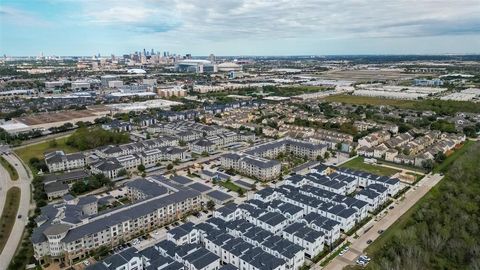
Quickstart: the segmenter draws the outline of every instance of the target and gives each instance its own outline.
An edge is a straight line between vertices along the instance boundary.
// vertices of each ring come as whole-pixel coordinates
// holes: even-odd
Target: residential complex
[[[129,240],[135,236],[176,220],[193,211],[200,209],[201,205],[200,193],[189,188],[175,190],[164,188],[154,196],[148,197],[144,196],[135,203],[129,206],[97,214],[97,199],[92,196],[78,199],[65,198],[63,203],[49,205],[42,208],[42,213],[36,220],[37,225],[31,237],[34,247],[35,257],[40,261],[44,261],[47,257],[53,261],[60,261],[70,264],[74,261],[87,257],[89,252],[102,246],[112,247]]]

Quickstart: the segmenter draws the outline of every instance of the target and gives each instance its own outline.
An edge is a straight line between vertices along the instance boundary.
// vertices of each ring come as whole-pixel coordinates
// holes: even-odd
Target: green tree
[[[210,199],[207,203],[207,209],[210,210],[214,210],[215,208],[215,203],[211,200]]]
[[[434,164],[432,160],[424,160],[422,163],[422,167],[427,171],[431,171],[433,168]]]
[[[446,156],[443,152],[439,151],[435,156],[435,161],[438,163],[442,163],[446,158]]]

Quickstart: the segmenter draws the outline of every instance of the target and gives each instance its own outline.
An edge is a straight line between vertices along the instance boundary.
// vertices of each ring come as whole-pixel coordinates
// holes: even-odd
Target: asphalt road
[[[379,237],[378,231],[387,229],[429,191],[434,186],[444,177],[439,174],[427,175],[416,185],[419,187],[413,187],[404,195],[406,199],[400,200],[396,200],[394,204],[395,208],[389,211],[383,218],[376,222],[373,220],[358,231],[359,238],[355,239],[352,236],[347,239],[351,242],[350,249],[342,256],[338,256],[327,265],[323,269],[329,270],[340,270],[349,265],[353,265],[357,259],[364,251],[368,246],[367,241],[372,240],[373,241]],[[311,269],[322,269],[318,264],[316,265]],[[371,226],[373,225],[365,234],[363,228],[367,228]]]
[[[8,191],[9,188],[16,186],[20,188],[21,192],[19,209],[16,216],[21,215],[22,217],[15,220],[14,226],[5,247],[0,255],[0,266],[7,266],[13,257],[17,248],[20,243],[24,229],[28,221],[28,217],[29,211],[33,206],[30,201],[31,195],[30,185],[31,179],[28,174],[20,159],[11,153],[10,155],[2,155],[6,160],[14,166],[18,173],[19,179],[15,181],[11,180],[7,172],[2,168],[0,171],[1,178],[0,183],[2,199],[0,199],[0,205],[2,209],[5,202],[5,198],[4,194]]]

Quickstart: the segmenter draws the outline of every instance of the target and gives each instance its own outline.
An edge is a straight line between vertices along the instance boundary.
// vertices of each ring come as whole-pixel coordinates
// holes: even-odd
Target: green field
[[[393,169],[391,168],[383,167],[371,164],[368,164],[364,163],[364,158],[362,157],[357,157],[341,165],[340,166],[340,167],[363,171],[374,174],[384,176],[391,176],[401,171],[399,170]]]
[[[0,253],[2,252],[7,242],[15,222],[20,202],[20,189],[17,187],[13,187],[8,190],[5,203],[0,219]]]
[[[450,155],[440,164],[434,166],[434,170],[432,170],[436,173],[441,172],[445,172],[453,162],[466,152],[470,147],[474,145],[474,141],[467,140],[464,144],[460,149],[457,149]]]
[[[245,191],[242,188],[236,185],[230,181],[226,181],[226,182],[221,181],[220,183],[219,181],[219,185],[220,185],[230,190],[238,193],[240,190]]]
[[[377,106],[386,105],[394,106],[403,109],[423,110],[434,111],[438,113],[446,113],[465,112],[480,113],[480,107],[476,103],[465,101],[456,101],[434,100],[400,100],[371,97],[347,95],[333,95],[325,98],[324,100],[332,102],[339,102],[360,105],[373,105]]]
[[[422,168],[416,167],[412,165],[404,164],[400,164],[384,160],[385,159],[378,159],[377,162],[377,164],[382,164],[391,166],[407,170],[409,170],[417,172],[420,174],[426,173],[425,172]]]
[[[15,181],[19,178],[17,170],[13,167],[13,165],[8,162],[5,158],[0,156],[0,162],[3,167],[7,170],[10,176],[11,180]]]
[[[78,152],[78,150],[66,144],[67,137],[56,139],[56,146],[52,146],[51,141],[47,141],[19,148],[14,151],[25,163],[25,164],[29,164],[29,160],[33,157],[36,157],[40,159],[44,159],[44,153],[53,151],[58,150],[62,150],[66,153]]]

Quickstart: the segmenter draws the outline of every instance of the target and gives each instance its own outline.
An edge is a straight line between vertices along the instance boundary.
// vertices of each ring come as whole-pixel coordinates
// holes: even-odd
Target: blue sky
[[[0,5],[0,54],[15,55],[66,55],[120,54],[146,49],[197,55],[256,55],[405,54],[480,53],[480,7],[479,0],[265,0],[1,0]]]

